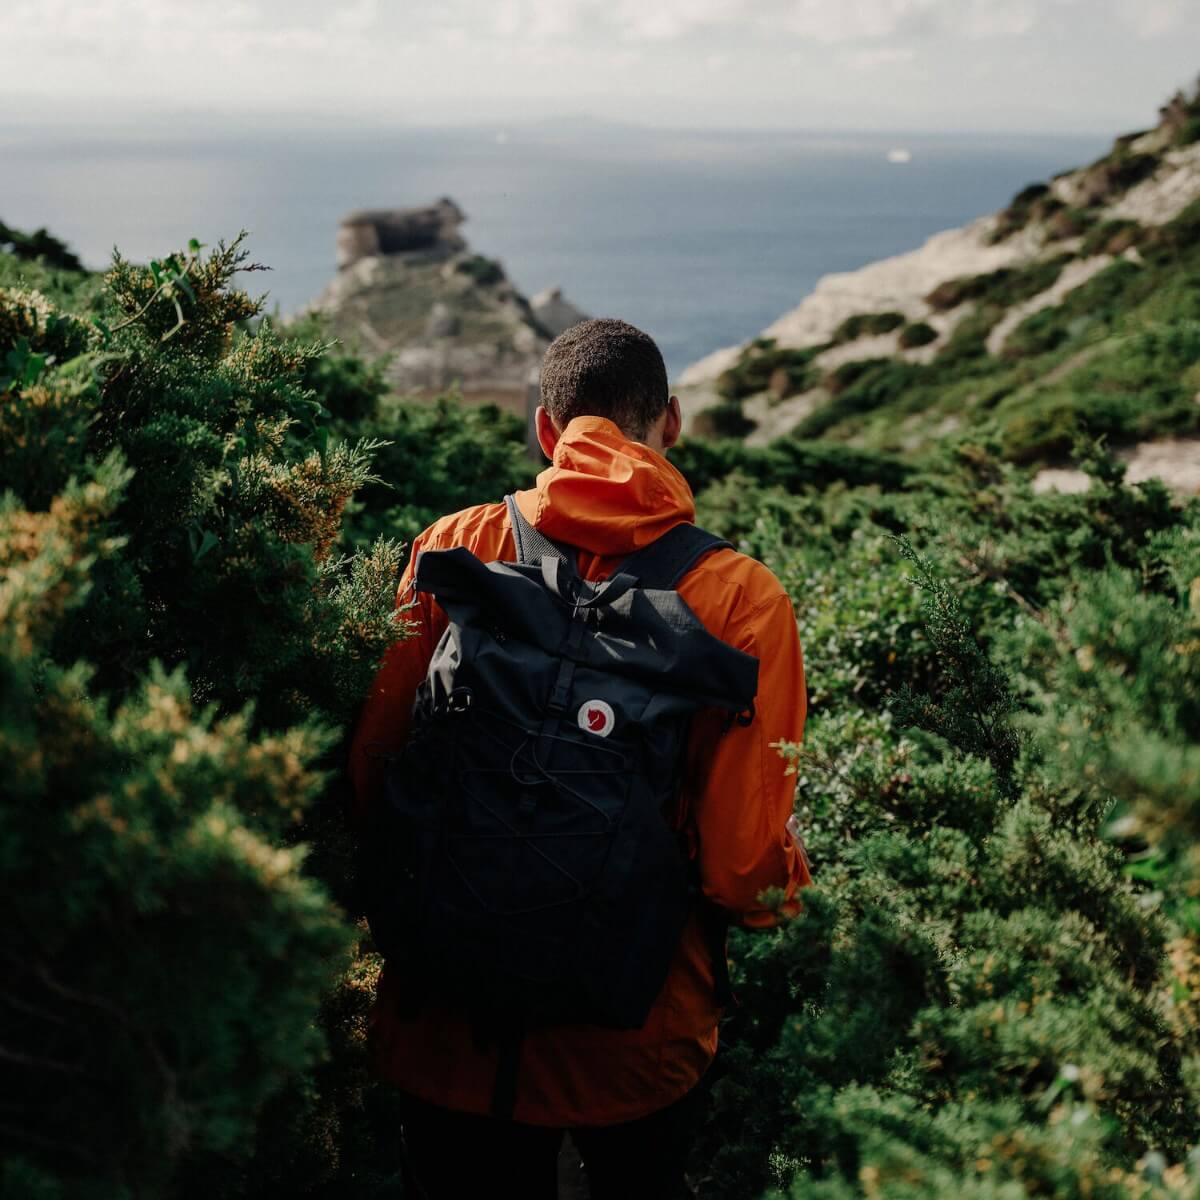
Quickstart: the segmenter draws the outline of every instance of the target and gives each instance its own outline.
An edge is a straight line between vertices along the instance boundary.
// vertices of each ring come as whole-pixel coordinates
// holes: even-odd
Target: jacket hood
[[[521,514],[546,536],[601,557],[625,555],[645,546],[678,524],[695,520],[695,502],[686,480],[667,459],[643,444],[629,440],[614,423],[602,417],[584,416],[573,419],[564,430],[555,450],[552,465],[538,475],[535,488],[515,495]]]

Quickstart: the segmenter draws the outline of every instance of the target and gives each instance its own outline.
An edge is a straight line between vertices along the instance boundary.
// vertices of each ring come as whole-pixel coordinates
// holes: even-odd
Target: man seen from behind
[[[758,661],[757,695],[741,720],[708,708],[692,716],[677,794],[666,806],[669,825],[680,831],[702,899],[691,907],[661,989],[640,1029],[618,1029],[580,1023],[525,1028],[511,1063],[511,1097],[504,1116],[493,1115],[504,1049],[480,1034],[478,1025],[451,1003],[413,1002],[410,982],[392,961],[385,965],[371,1022],[371,1054],[377,1074],[401,1090],[407,1180],[416,1195],[436,1199],[500,1193],[537,1200],[556,1196],[556,1162],[564,1131],[569,1131],[583,1159],[593,1200],[669,1199],[681,1189],[688,1151],[703,1115],[704,1079],[715,1055],[722,1005],[723,937],[714,948],[712,911],[744,926],[764,927],[799,909],[793,896],[811,881],[802,849],[793,835],[793,785],[773,744],[801,740],[806,712],[804,670],[793,606],[779,581],[763,564],[726,546],[704,553],[679,580],[676,592],[710,635]],[[416,566],[422,553],[463,547],[484,563],[517,562],[514,521],[575,554],[579,576],[592,583],[608,579],[623,562],[696,514],[691,490],[665,454],[680,436],[681,414],[653,339],[622,321],[601,318],[576,325],[554,340],[544,356],[536,434],[550,462],[531,489],[515,494],[516,516],[505,503],[482,504],[442,518],[417,538],[398,593],[414,632],[389,650],[360,717],[350,758],[358,815],[364,822],[383,801],[386,756],[406,743],[414,701],[447,624],[447,615],[427,591],[413,590]],[[763,893],[778,888],[786,898],[781,909],[764,907]]]

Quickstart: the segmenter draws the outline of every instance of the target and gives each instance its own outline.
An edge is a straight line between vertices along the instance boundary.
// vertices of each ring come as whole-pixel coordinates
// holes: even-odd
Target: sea
[[[917,246],[932,234],[1001,207],[1024,185],[1097,158],[1109,145],[1102,135],[980,135],[654,130],[573,122],[506,128],[399,129],[259,128],[242,125],[129,134],[0,128],[0,220],[23,230],[44,226],[69,243],[89,266],[104,266],[114,245],[134,260],[160,257],[194,237],[208,244],[246,230],[251,257],[271,270],[244,278],[251,291],[267,294],[268,312],[292,314],[317,297],[336,270],[335,241],[339,218],[353,209],[416,206],[449,195],[468,215],[463,231],[474,251],[501,260],[514,283],[528,295],[553,284],[590,315],[621,316],[655,335],[673,376],[712,350],[748,339],[800,301],[823,274],[854,268]]]

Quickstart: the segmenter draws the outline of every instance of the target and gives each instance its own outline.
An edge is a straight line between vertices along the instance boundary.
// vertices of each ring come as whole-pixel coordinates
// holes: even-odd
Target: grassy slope
[[[957,418],[966,432],[995,434],[1006,457],[1019,462],[1045,461],[1067,453],[1076,432],[1107,435],[1114,444],[1159,435],[1200,431],[1200,408],[1193,399],[1200,386],[1200,281],[1200,205],[1194,205],[1161,232],[1144,253],[1142,266],[1121,259],[1066,297],[1063,303],[1029,317],[1013,334],[1000,358],[962,340],[966,355],[958,359],[952,343],[934,362],[911,373],[904,386],[871,411],[850,414],[826,430],[828,436],[873,449],[898,450],[933,440],[947,418]],[[875,382],[887,386],[882,369]]]
[[[1108,156],[1069,177],[1085,207],[1067,209],[1042,186],[1027,189],[1000,215],[996,241],[1031,223],[1044,232],[1045,244],[1036,260],[987,275],[944,282],[927,297],[932,310],[964,314],[929,362],[893,357],[855,359],[825,372],[815,360],[821,351],[895,328],[897,313],[862,314],[845,322],[827,346],[780,347],[763,338],[751,343],[717,384],[724,403],[702,415],[700,428],[739,437],[754,427],[742,413],[746,400],[767,393],[773,403],[814,388],[815,405],[784,440],[820,438],[865,450],[921,456],[947,440],[989,441],[1008,460],[1032,465],[1062,459],[1078,435],[1104,435],[1112,445],[1200,430],[1200,269],[1200,200],[1164,225],[1146,229],[1131,221],[1105,221],[1103,209],[1156,166],[1163,154],[1194,139],[1196,121],[1176,131],[1162,125],[1158,156],[1131,152],[1129,139],[1119,139]],[[987,335],[1016,306],[1046,291],[1071,260],[1098,263],[1107,254],[1111,264],[1016,326],[997,354],[987,350]],[[919,346],[933,331],[919,323],[902,331],[902,345]],[[1200,94],[1184,104],[1200,114]]]

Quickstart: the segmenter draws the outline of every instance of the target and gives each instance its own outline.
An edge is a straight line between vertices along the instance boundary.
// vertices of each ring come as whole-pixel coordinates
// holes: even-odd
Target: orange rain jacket
[[[759,689],[753,723],[724,730],[724,715],[704,712],[694,718],[678,821],[686,821],[705,893],[734,918],[752,926],[771,925],[776,918],[758,902],[763,889],[784,888],[788,897],[812,880],[784,825],[793,810],[794,785],[773,742],[800,740],[807,711],[802,656],[792,605],[780,583],[764,565],[727,547],[705,556],[680,582],[679,593],[711,633],[760,660]],[[696,1084],[715,1056],[720,1010],[715,1000],[712,957],[698,918],[687,924],[666,982],[643,1027],[635,1032],[568,1025],[529,1031],[521,1043],[514,1120],[538,1126],[601,1126],[636,1119],[671,1104]],[[548,537],[578,547],[580,572],[590,580],[603,579],[626,556],[678,524],[694,520],[694,500],[685,479],[662,455],[625,437],[615,424],[601,417],[579,417],[569,423],[534,489],[516,494],[521,513]],[[440,519],[416,540],[397,597],[416,626],[414,636],[391,647],[364,707],[351,751],[351,772],[360,817],[382,792],[380,750],[398,748],[407,736],[413,699],[447,620],[428,594],[409,595],[414,565],[420,551],[464,546],[484,561],[512,560],[516,553],[505,504],[480,505]],[[488,1113],[497,1066],[495,1049],[480,1050],[467,1019],[429,1008],[414,1019],[397,1011],[405,981],[385,966],[371,1020],[371,1054],[377,1074],[427,1102],[463,1112]]]

